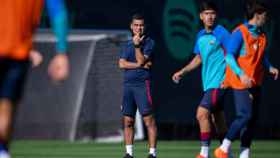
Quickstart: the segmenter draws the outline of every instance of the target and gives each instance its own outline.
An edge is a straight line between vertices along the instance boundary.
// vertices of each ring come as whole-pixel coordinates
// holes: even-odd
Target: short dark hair
[[[218,9],[215,3],[211,1],[205,0],[201,2],[200,7],[200,13],[206,10],[213,10],[217,12],[218,12]]]
[[[131,20],[131,24],[133,21],[134,20],[144,20],[145,19],[143,14],[139,13],[135,13],[134,15],[133,13]]]
[[[255,0],[253,0],[249,1],[246,5],[246,17],[248,20],[253,18],[256,13],[259,14],[261,14],[265,12],[268,12],[268,8],[265,3],[260,2]]]

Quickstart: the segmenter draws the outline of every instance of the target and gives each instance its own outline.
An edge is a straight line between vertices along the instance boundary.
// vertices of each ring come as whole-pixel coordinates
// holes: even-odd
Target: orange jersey
[[[32,47],[32,36],[35,29],[38,25],[40,21],[41,14],[43,6],[43,0],[0,0],[0,41],[0,58],[8,58],[18,60],[26,60]]]
[[[264,72],[263,61],[266,44],[266,37],[264,33],[260,34],[258,37],[254,37],[249,31],[247,27],[243,24],[237,28],[241,31],[244,43],[245,43],[245,47],[246,53],[244,56],[238,56],[236,60],[241,69],[243,70],[245,74],[252,78],[253,82],[253,87],[262,85],[262,79],[263,81]],[[225,87],[230,87],[236,89],[244,89],[246,88],[241,82],[238,76],[231,70],[229,66],[227,66],[226,71],[226,76],[224,82]]]

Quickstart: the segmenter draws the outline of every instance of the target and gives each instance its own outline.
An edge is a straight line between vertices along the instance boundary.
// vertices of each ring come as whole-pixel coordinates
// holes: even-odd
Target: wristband
[[[141,45],[139,43],[138,45],[134,44],[134,48],[140,48]]]

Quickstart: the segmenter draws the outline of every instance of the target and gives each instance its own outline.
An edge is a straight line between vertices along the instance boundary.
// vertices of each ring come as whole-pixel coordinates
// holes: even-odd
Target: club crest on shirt
[[[214,45],[216,41],[217,40],[212,40],[208,43],[211,45]]]

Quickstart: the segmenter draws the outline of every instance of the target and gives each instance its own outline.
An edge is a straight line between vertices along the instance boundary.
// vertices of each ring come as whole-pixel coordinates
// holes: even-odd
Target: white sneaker
[[[249,158],[250,156],[250,148],[247,148],[241,147],[241,150],[239,158]]]
[[[11,158],[10,154],[8,152],[4,151],[0,151],[0,158]]]

